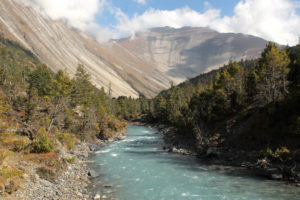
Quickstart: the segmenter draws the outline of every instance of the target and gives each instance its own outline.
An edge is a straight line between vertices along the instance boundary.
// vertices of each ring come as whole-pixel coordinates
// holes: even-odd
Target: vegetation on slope
[[[204,151],[211,146],[227,146],[230,148],[236,148],[248,150],[261,150],[265,151],[267,147],[273,151],[282,149],[286,149],[290,152],[295,152],[299,149],[300,139],[300,103],[299,93],[300,59],[300,46],[280,49],[273,43],[269,43],[258,60],[235,62],[230,61],[227,65],[220,69],[197,77],[177,86],[172,85],[171,89],[161,92],[153,101],[149,111],[150,115],[149,119],[171,125],[177,129],[177,135],[182,139],[183,143],[189,143],[197,147],[200,152]]]
[[[61,70],[56,73],[52,72],[47,66],[41,63],[33,54],[16,43],[6,39],[0,36],[0,189],[0,193],[11,193],[16,190],[25,172],[24,168],[20,167],[20,162],[24,161],[37,163],[48,170],[55,172],[62,169],[68,159],[60,158],[59,152],[63,146],[69,151],[72,151],[76,143],[82,141],[95,141],[95,139],[108,139],[115,136],[117,132],[123,132],[127,125],[125,120],[135,116],[134,107],[129,105],[136,100],[127,101],[127,98],[112,99],[103,89],[98,89],[91,83],[89,74],[85,71],[83,66],[79,65],[75,75],[72,79],[66,72]],[[124,106],[130,109],[130,113],[124,111]]]

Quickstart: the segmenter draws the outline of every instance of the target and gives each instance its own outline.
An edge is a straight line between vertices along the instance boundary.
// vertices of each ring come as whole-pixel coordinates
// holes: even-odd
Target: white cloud
[[[141,15],[136,15],[129,19],[126,15],[118,13],[116,16],[120,23],[116,27],[117,31],[122,34],[129,34],[133,35],[137,32],[153,27],[169,26],[174,28],[178,28],[186,26],[203,27],[209,27],[221,32],[230,32],[250,34],[261,37],[265,39],[277,42],[281,44],[287,44],[292,45],[296,44],[300,35],[300,17],[295,10],[299,3],[288,0],[241,0],[235,7],[233,17],[221,17],[220,10],[214,9],[207,3],[205,4],[206,10],[201,13],[191,9],[189,7],[173,10],[163,10],[149,9]]]
[[[95,16],[103,11],[104,6],[106,1],[104,0],[46,0],[18,0],[26,5],[33,7],[38,10],[45,13],[50,17],[55,20],[61,19],[65,21],[70,25],[76,28],[83,30],[87,30],[89,26],[93,25],[95,22]]]
[[[149,28],[156,27],[162,27],[167,26],[175,28],[180,28],[184,26],[188,26],[197,27],[201,26],[202,27],[208,26],[210,22],[216,20],[220,15],[220,11],[212,9],[208,10],[203,13],[199,13],[187,7],[184,8],[170,11],[166,10],[160,10],[150,9],[141,15],[136,15],[130,19],[125,15],[119,12],[116,15],[119,23],[116,27],[117,31],[124,34],[129,34],[133,35],[137,32],[145,30]]]
[[[235,8],[233,17],[225,17],[216,21],[211,24],[211,27],[219,31],[224,32],[239,32],[253,35],[257,36],[273,41],[277,42],[281,44],[288,44],[292,45],[296,44],[300,35],[300,16],[296,12],[295,7],[295,3],[290,0],[246,0],[244,1],[240,1]]]
[[[96,21],[96,16],[102,14],[104,8],[110,7],[110,4],[105,1],[107,0],[17,0],[19,1],[27,6],[31,7],[55,20],[62,20],[67,23],[67,24],[80,30],[87,31],[94,35],[99,42],[104,42],[114,37],[118,37],[114,31],[104,27],[101,27]]]
[[[180,28],[185,26],[200,27],[208,27],[221,32],[230,32],[250,34],[283,44],[287,44],[292,45],[296,44],[300,35],[300,16],[295,12],[299,7],[299,1],[287,0],[242,0],[234,7],[234,15],[231,17],[227,16],[221,17],[221,10],[215,9],[207,0],[204,4],[204,12],[198,12],[188,7],[172,10],[161,10],[150,8],[141,15],[136,14],[130,18],[119,8],[114,8],[111,0],[19,0],[44,12],[54,19],[63,19],[70,25],[85,31],[89,31],[95,35],[99,41],[107,40],[110,37],[116,38],[130,35],[134,36],[136,32],[142,31],[154,27],[169,26],[175,28]],[[112,28],[104,28],[97,24],[95,17],[102,13],[103,9],[107,9],[117,20],[117,24]],[[133,0],[139,3],[146,3],[146,0]]]
[[[146,4],[146,0],[134,0],[134,2],[145,5]]]

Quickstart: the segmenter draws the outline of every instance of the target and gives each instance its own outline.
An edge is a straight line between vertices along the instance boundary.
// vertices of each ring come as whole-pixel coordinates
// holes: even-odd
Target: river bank
[[[88,175],[89,169],[87,163],[87,158],[90,152],[89,143],[81,143],[77,145],[72,153],[69,153],[62,149],[59,156],[64,157],[74,158],[74,162],[72,163],[66,162],[64,168],[57,174],[45,168],[40,168],[37,164],[30,162],[26,162],[20,163],[25,170],[26,170],[26,174],[23,175],[23,182],[20,188],[16,192],[9,196],[4,198],[10,200],[16,199],[29,200],[35,199],[36,200],[44,200],[48,199],[59,200],[67,200],[72,199],[76,200],[91,199],[89,195],[88,187],[90,183]]]
[[[60,170],[43,167],[38,162],[43,162],[42,159],[47,159],[53,154],[40,154],[34,155],[37,162],[30,162],[22,161],[17,164],[17,167],[27,172],[22,175],[22,183],[18,183],[18,186],[12,185],[12,193],[3,197],[0,197],[0,200],[71,200],[80,200],[109,199],[94,192],[93,188],[92,179],[97,178],[98,174],[91,170],[90,165],[93,163],[89,159],[98,149],[111,143],[117,140],[121,140],[125,138],[125,131],[117,134],[114,137],[107,140],[99,140],[92,142],[94,143],[81,142],[76,145],[72,151],[68,151],[62,146],[55,152],[56,158],[62,162]]]
[[[160,124],[135,123],[135,125],[141,125],[149,127],[156,129],[159,133],[163,135],[164,143],[162,147],[165,151],[177,153],[190,156],[194,156],[206,164],[208,168],[223,171],[229,174],[243,174],[247,175],[260,177],[276,181],[295,186],[300,187],[300,170],[298,162],[287,163],[273,162],[267,159],[259,159],[255,156],[255,152],[248,152],[243,150],[235,149],[231,149],[225,146],[224,147],[220,146],[209,147],[204,152],[203,150],[199,151],[191,141],[183,140],[187,138],[178,136],[175,131],[173,127]]]

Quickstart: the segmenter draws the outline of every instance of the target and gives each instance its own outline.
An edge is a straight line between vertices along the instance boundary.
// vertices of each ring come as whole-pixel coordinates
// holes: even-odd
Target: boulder
[[[103,185],[104,188],[112,188],[112,185]]]
[[[55,183],[57,178],[57,175],[54,170],[53,170],[49,168],[43,167],[38,167],[36,171],[39,177],[53,183]]]
[[[277,180],[281,180],[283,177],[282,173],[276,168],[267,168],[266,171],[267,175],[266,173],[267,177],[269,177],[271,179]]]
[[[88,177],[89,176],[93,178],[95,178],[101,175],[96,171],[94,170],[90,170],[88,173]]]
[[[92,152],[96,151],[98,148],[98,146],[96,145],[90,144],[89,146],[89,150]]]
[[[96,194],[94,198],[94,200],[100,200],[101,199],[101,195],[100,194]]]
[[[272,179],[277,180],[281,180],[283,177],[284,176],[280,173],[273,173],[275,174],[271,174],[270,177]]]

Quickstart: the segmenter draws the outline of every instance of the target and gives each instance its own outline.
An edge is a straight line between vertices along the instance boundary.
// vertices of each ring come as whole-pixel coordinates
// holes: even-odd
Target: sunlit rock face
[[[107,53],[102,48],[91,36],[66,26],[63,22],[50,19],[47,15],[41,13],[20,3],[16,0],[1,0],[0,9],[0,21],[1,31],[6,36],[17,41],[22,45],[32,51],[40,60],[48,65],[52,70],[56,71],[60,69],[65,69],[71,74],[75,73],[78,64],[83,64],[88,72],[91,74],[93,83],[98,87],[103,87],[108,88],[111,82],[113,94],[115,96],[123,95],[137,97],[138,95],[137,91],[113,69],[112,63],[104,58]]]
[[[175,29],[166,27],[164,28],[157,28],[138,34],[134,37],[110,41],[104,44],[100,44],[91,36],[68,26],[64,22],[52,19],[45,14],[24,5],[20,3],[20,0],[1,0],[0,9],[0,32],[9,38],[18,42],[26,48],[32,51],[39,59],[50,67],[54,71],[61,69],[66,69],[72,76],[76,72],[77,64],[83,64],[86,70],[91,74],[93,83],[99,88],[104,87],[107,91],[111,84],[112,96],[125,96],[138,97],[141,93],[151,98],[164,89],[168,89],[171,80],[176,84],[207,71],[217,68],[228,62],[229,59],[237,60],[257,57],[265,46],[266,41],[256,37],[241,34],[221,33],[205,28],[188,28]]]
[[[194,77],[202,73],[218,68],[230,60],[234,60],[249,59],[258,57],[265,46],[267,42],[260,38],[243,34],[219,33],[207,28],[193,28],[187,27],[179,29],[166,27],[162,28],[155,28],[143,33],[138,34],[133,38],[118,40],[118,46],[119,44],[145,61],[153,63],[153,67],[158,71],[164,74],[170,79],[176,83],[178,83],[188,78]]]

